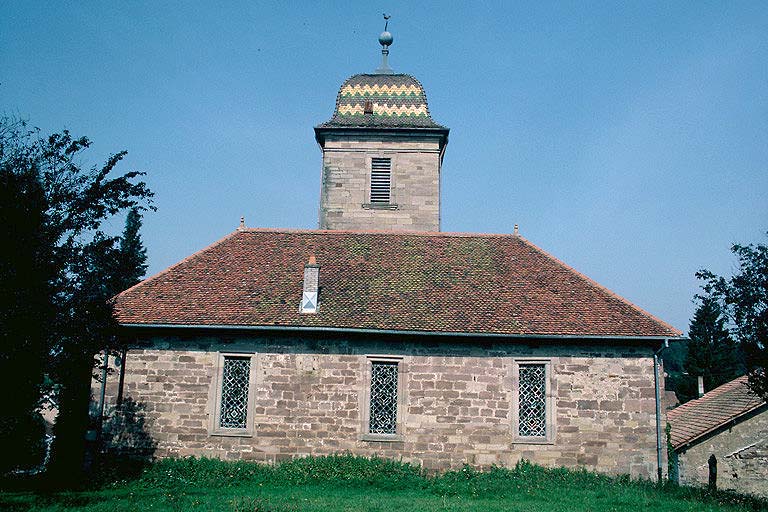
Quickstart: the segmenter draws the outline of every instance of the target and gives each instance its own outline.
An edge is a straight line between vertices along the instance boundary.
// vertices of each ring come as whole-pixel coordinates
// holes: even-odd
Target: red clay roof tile
[[[767,403],[752,393],[747,386],[747,377],[743,376],[720,386],[708,392],[698,399],[690,401],[667,412],[667,419],[671,428],[670,435],[673,448],[677,449],[727,424],[731,421]]]
[[[679,336],[679,331],[605,289],[518,236],[443,233],[366,232],[242,229],[116,296],[116,315],[121,324],[147,324],[317,327],[527,335],[570,335],[650,337]],[[320,267],[319,309],[315,315],[298,312],[302,294],[303,267],[312,254]]]

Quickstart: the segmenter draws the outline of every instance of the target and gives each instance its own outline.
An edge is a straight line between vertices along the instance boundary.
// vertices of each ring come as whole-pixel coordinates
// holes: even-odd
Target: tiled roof
[[[425,92],[420,82],[410,75],[402,74],[359,74],[351,77],[344,82],[339,91],[332,120],[322,124],[317,128],[348,128],[352,127],[383,128],[435,128],[446,129],[433,121],[430,115]],[[372,114],[365,114],[364,109],[366,101],[370,101],[372,105]]]
[[[743,376],[720,386],[708,392],[698,399],[690,401],[678,407],[667,412],[667,419],[671,427],[670,435],[673,448],[677,449],[686,445],[744,415],[764,405],[765,401],[759,398],[751,392],[747,386],[747,377]]]
[[[510,334],[515,335],[678,336],[680,332],[617,296],[515,235],[476,235],[441,233],[365,232],[241,229],[164,271],[116,296],[116,315],[121,324],[152,324],[315,327],[412,331]],[[304,264],[315,254],[319,270],[319,308],[316,314],[300,314]]]

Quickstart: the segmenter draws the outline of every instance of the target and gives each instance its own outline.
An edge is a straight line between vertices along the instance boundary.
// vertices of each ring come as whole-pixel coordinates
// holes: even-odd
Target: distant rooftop
[[[667,412],[667,418],[671,428],[670,436],[673,448],[678,449],[714,431],[763,406],[766,402],[752,393],[747,386],[747,377],[743,376],[720,386],[708,392],[700,398],[688,402]]]

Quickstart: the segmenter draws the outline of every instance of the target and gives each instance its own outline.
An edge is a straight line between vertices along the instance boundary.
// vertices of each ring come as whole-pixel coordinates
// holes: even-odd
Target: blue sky
[[[130,153],[118,169],[145,171],[159,211],[146,215],[143,236],[153,274],[235,230],[242,214],[250,227],[316,228],[321,158],[311,127],[330,118],[339,86],[350,75],[378,67],[382,12],[392,14],[390,63],[396,72],[413,73],[425,86],[433,119],[451,128],[442,177],[442,230],[510,234],[516,222],[527,239],[629,300],[687,332],[698,284],[693,274],[702,267],[727,276],[736,266],[728,247],[735,242],[764,242],[768,219],[768,2],[546,2],[525,3],[369,2],[243,3],[83,2],[4,2],[0,19],[0,112],[24,117],[47,133],[65,128],[94,140],[85,165],[101,164],[110,153],[125,149]],[[122,218],[110,226],[119,233]]]

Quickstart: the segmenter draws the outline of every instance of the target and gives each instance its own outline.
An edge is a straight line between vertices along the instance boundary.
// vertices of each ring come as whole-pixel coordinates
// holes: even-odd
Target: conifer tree
[[[125,226],[120,242],[120,267],[117,273],[119,280],[116,284],[114,292],[118,293],[138,283],[145,275],[147,267],[146,260],[147,260],[146,249],[143,245],[139,232],[142,226],[142,216],[137,208],[132,208],[127,214]]]
[[[697,377],[702,376],[704,380],[704,386],[705,392],[715,388],[743,374],[743,364],[740,349],[729,333],[721,306],[714,297],[707,295],[700,297],[700,303],[690,323],[686,357],[684,363],[684,368],[688,378],[683,380],[678,390],[678,397],[683,401],[696,397],[697,391]]]

